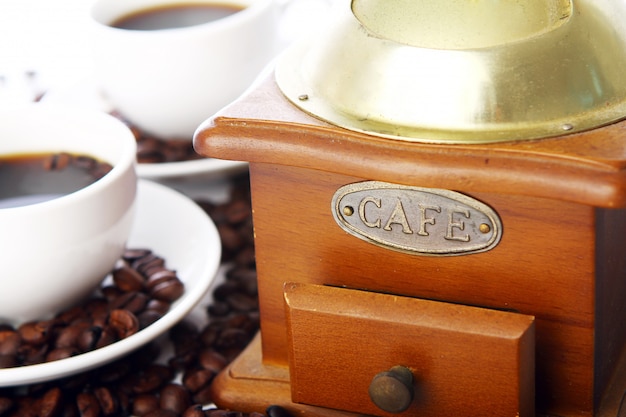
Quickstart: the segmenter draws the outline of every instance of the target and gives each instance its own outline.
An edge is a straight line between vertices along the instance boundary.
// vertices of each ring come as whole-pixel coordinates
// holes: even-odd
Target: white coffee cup
[[[99,88],[112,107],[130,122],[146,132],[164,139],[192,138],[195,130],[202,122],[241,95],[278,52],[277,33],[282,0],[96,0],[91,11],[96,78]],[[140,10],[158,7],[190,4],[210,4],[238,6],[244,9],[226,17],[193,26],[155,30],[114,29],[110,24],[122,17]]]
[[[71,193],[44,201],[38,195],[37,204],[7,205],[5,199],[0,210],[0,269],[3,274],[0,284],[0,321],[17,325],[26,321],[46,319],[84,299],[97,288],[122,255],[133,224],[137,184],[135,167],[136,143],[132,132],[121,121],[99,111],[39,103],[0,110],[0,157],[4,159],[20,155],[41,155],[64,152],[76,155],[85,155],[110,164],[113,168],[100,179]],[[16,181],[5,174],[4,182]]]

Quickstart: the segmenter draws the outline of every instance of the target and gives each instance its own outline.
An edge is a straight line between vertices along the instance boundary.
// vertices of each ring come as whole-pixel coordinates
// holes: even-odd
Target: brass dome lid
[[[626,118],[626,0],[339,0],[329,26],[294,44],[279,58],[275,70],[277,84],[288,99],[304,111],[340,127],[393,139],[439,143],[481,143],[542,138],[591,129]]]

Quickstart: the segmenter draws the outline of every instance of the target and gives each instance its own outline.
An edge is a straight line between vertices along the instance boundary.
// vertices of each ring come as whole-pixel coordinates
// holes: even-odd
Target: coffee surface
[[[124,16],[111,23],[110,26],[117,28],[133,30],[154,30],[178,28],[193,26],[202,24],[221,19],[241,11],[244,7],[228,4],[208,4],[194,4],[170,5],[144,9],[138,11]]]
[[[39,203],[63,196],[74,192],[93,183],[111,169],[110,165],[85,155],[75,155],[67,153],[45,154],[23,154],[7,156],[0,156],[0,209],[16,207]]]

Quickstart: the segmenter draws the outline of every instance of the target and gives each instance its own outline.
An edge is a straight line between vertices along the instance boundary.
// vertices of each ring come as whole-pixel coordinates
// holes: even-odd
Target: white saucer
[[[175,178],[200,176],[204,179],[220,178],[243,172],[247,169],[248,162],[224,160],[212,158],[201,159],[177,162],[147,164],[147,163],[137,164],[137,172],[140,178],[158,180]],[[107,113],[113,110],[111,106],[98,92],[94,83],[87,80],[83,80],[68,87],[48,90],[41,100],[43,102],[55,103],[64,105],[85,107],[97,109]]]
[[[0,369],[0,387],[12,386],[35,383],[56,379],[92,369],[121,357],[157,338],[190,313],[207,292],[215,278],[220,264],[221,252],[220,238],[214,223],[199,206],[187,197],[165,186],[141,179],[139,183],[135,222],[127,247],[151,249],[155,254],[164,258],[168,268],[176,270],[179,277],[185,284],[185,293],[171,307],[168,313],[151,325],[127,338],[102,348],[65,359],[34,365]]]

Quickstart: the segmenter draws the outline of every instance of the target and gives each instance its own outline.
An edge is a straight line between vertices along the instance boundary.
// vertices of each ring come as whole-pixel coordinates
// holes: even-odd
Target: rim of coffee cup
[[[183,35],[191,35],[197,32],[219,31],[225,26],[229,26],[244,22],[253,18],[257,14],[273,4],[282,4],[279,0],[196,0],[143,0],[135,4],[129,5],[123,2],[117,2],[121,5],[114,11],[106,11],[108,0],[98,0],[91,6],[90,16],[96,26],[113,33],[119,33],[125,36],[150,37]],[[141,30],[112,27],[111,23],[118,19],[138,11],[149,10],[155,7],[171,5],[197,5],[195,4],[237,5],[243,8],[230,15],[211,21],[188,26],[150,30]]]
[[[127,173],[129,169],[136,169],[136,141],[132,133],[127,126],[113,116],[98,111],[37,103],[14,109],[0,111],[1,119],[7,118],[11,124],[17,112],[31,114],[35,112],[46,113],[64,118],[66,123],[79,119],[83,120],[88,119],[90,123],[100,126],[106,123],[113,132],[120,138],[120,148],[118,160],[114,162],[108,161],[100,155],[85,149],[78,150],[74,149],[63,149],[65,145],[26,149],[18,147],[9,153],[4,150],[0,149],[0,157],[14,155],[34,153],[39,154],[65,152],[76,154],[84,154],[94,158],[99,161],[111,164],[112,169],[96,181],[71,193],[38,203],[14,207],[0,208],[0,213],[33,213],[61,208],[64,206],[73,204],[77,200],[87,199],[109,186],[109,184],[116,181]],[[56,122],[58,126],[61,121]]]

